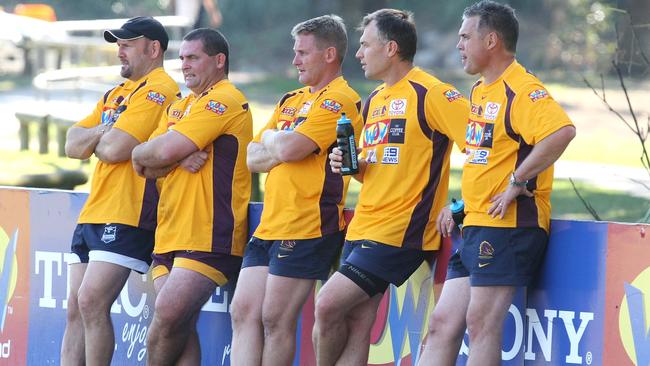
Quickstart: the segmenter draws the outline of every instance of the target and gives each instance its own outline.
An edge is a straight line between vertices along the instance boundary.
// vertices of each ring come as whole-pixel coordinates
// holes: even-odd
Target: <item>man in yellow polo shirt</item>
[[[196,330],[196,323],[201,308],[218,287],[237,277],[247,236],[247,212],[251,189],[251,176],[246,167],[246,148],[252,137],[252,119],[246,98],[228,79],[229,49],[227,41],[221,33],[213,29],[202,28],[192,31],[184,37],[180,50],[182,69],[187,87],[192,91],[190,95],[172,104],[164,115],[159,128],[147,142],[133,149],[133,166],[138,173],[147,177],[164,177],[160,194],[153,268],[154,285],[157,295],[154,316],[147,335],[147,365],[175,364],[200,364],[200,346]]]
[[[61,353],[62,365],[95,364],[109,364],[114,351],[114,334],[110,316],[110,308],[124,285],[132,269],[142,274],[148,271],[154,242],[155,216],[157,194],[154,183],[136,175],[131,166],[131,151],[136,145],[146,140],[155,129],[163,112],[179,95],[178,85],[162,70],[163,55],[168,43],[168,36],[162,25],[151,17],[138,17],[129,20],[119,29],[104,32],[105,41],[118,44],[118,56],[122,64],[120,75],[128,79],[106,93],[89,116],[76,124],[68,131],[65,149],[68,157],[87,160],[93,153],[99,159],[92,177],[91,192],[82,210],[72,240],[72,251],[78,262],[70,265],[70,292],[67,309],[68,313]]]
[[[416,52],[417,36],[411,13],[392,9],[382,9],[366,16],[360,27],[363,31],[357,56],[368,79],[384,81],[370,95],[363,110],[365,122],[361,143],[360,173],[354,177],[363,183],[354,216],[348,228],[340,269],[324,286],[317,299],[314,337],[319,365],[367,365],[371,329],[379,303],[389,284],[400,286],[423,262],[426,255],[439,248],[441,238],[435,227],[435,219],[447,199],[450,154],[453,142],[463,149],[465,119],[469,109],[467,102],[456,89],[413,65],[413,59]],[[333,171],[338,172],[341,165],[340,150],[335,149],[330,156]]]
[[[575,135],[575,128],[566,114],[538,79],[516,61],[515,54],[518,32],[518,21],[511,7],[491,1],[482,1],[465,9],[457,46],[465,71],[470,74],[480,74],[481,78],[472,88],[466,135],[466,159],[463,170],[462,189],[466,216],[464,220],[462,246],[450,257],[444,289],[431,317],[429,329],[419,365],[455,365],[466,327],[470,337],[468,365],[501,365],[503,323],[517,287],[530,284],[543,257],[548,239],[550,220],[550,196],[553,180],[553,165]],[[453,225],[449,209],[444,209],[438,220],[439,230],[447,235]]]
[[[295,40],[293,65],[297,68],[299,80],[305,87],[284,94],[267,124],[257,135],[248,148],[248,165],[252,172],[269,172],[265,184],[264,206],[260,223],[247,246],[238,285],[232,303],[233,344],[232,351],[232,363],[239,365],[290,365],[294,357],[296,340],[296,326],[302,306],[313,291],[316,280],[326,280],[343,241],[344,219],[342,213],[349,178],[331,172],[327,163],[327,155],[336,142],[336,127],[342,113],[352,120],[357,138],[361,129],[360,98],[342,76],[341,65],[347,50],[347,34],[341,18],[334,15],[325,15],[295,25],[291,33]]]

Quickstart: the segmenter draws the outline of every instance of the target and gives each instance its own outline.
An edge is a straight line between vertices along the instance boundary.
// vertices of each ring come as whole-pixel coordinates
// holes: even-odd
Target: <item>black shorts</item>
[[[268,266],[270,274],[286,277],[306,279],[315,279],[326,280],[329,276],[331,267],[339,252],[343,241],[343,232],[336,232],[319,238],[295,240],[264,240],[253,236],[248,243],[245,250],[242,268],[258,266]]]
[[[542,261],[548,240],[548,236],[542,228],[506,228],[467,226],[463,228],[463,241],[460,247],[450,258],[447,271],[447,280],[462,277],[470,277],[470,286],[525,286],[529,285]]]
[[[422,250],[390,246],[390,245],[368,240],[358,240],[354,241],[346,241],[344,245],[343,253],[341,257],[341,264],[349,263],[356,267],[374,275],[396,286],[400,286],[418,269],[425,259],[428,253]]]
[[[106,223],[108,224],[78,224],[73,235],[71,247],[71,252],[77,256],[71,263],[87,263],[91,261],[101,261],[115,264],[143,273],[147,272],[152,260],[151,255],[154,245],[154,233],[155,232],[127,225]]]

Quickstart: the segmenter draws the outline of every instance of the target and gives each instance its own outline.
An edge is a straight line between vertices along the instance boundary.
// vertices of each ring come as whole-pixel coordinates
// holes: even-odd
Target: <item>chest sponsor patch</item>
[[[306,118],[304,117],[300,117],[293,120],[281,120],[276,124],[276,128],[279,130],[292,131],[306,120]]]
[[[281,109],[281,114],[283,115],[294,116],[297,110],[296,108],[292,107],[283,107],[282,111]]]
[[[146,99],[155,103],[162,106],[167,98],[162,94],[151,90],[149,91],[148,91]]]
[[[473,149],[467,148],[466,151],[467,156],[466,161],[467,164],[472,164],[487,165],[490,151],[485,149]]]
[[[311,107],[312,103],[312,101],[308,101],[304,103],[298,113],[299,114],[304,115],[308,113]]]
[[[496,120],[497,117],[500,109],[500,105],[499,103],[491,102],[487,102],[484,114],[484,118],[487,120]]]
[[[376,149],[367,149],[366,152],[366,162],[370,164],[373,164],[377,163]]]
[[[382,144],[386,144],[388,141],[388,133],[390,125],[390,120],[384,120],[368,124],[365,126],[363,136],[364,142],[364,146],[370,147]]]
[[[169,114],[170,117],[176,119],[180,119],[183,115],[183,111],[179,109],[172,109]]]
[[[332,99],[326,99],[321,103],[320,108],[327,110],[334,113],[338,113],[342,108],[342,105],[338,102]]]
[[[483,107],[480,105],[479,105],[472,103],[471,106],[471,114],[473,114],[479,117],[482,115],[483,111]]]
[[[206,104],[205,109],[217,114],[218,115],[223,115],[226,111],[228,107],[224,104],[220,102],[213,100],[211,100]]]
[[[388,134],[388,143],[396,143],[403,144],[405,139],[405,127],[406,119],[392,119],[390,122]]]
[[[466,143],[468,146],[483,147],[487,147],[491,148],[493,146],[493,142],[494,124],[486,122],[480,122],[469,120],[468,123],[466,133]]]
[[[399,147],[391,146],[386,146],[388,147],[384,147],[384,149],[382,159],[382,164],[398,164],[399,162],[399,153],[400,149]]]
[[[406,99],[395,99],[390,101],[389,108],[389,116],[395,116],[406,115],[407,101]]]
[[[528,95],[531,100],[531,101],[535,102],[538,100],[548,97],[548,94],[546,90],[542,89],[537,89],[539,90],[535,90]]]
[[[105,125],[111,124],[114,122],[113,117],[115,110],[114,108],[106,107],[104,107],[102,111],[101,119],[101,123]]]
[[[458,90],[454,89],[449,89],[445,91],[444,91],[443,95],[446,97],[449,102],[452,102],[462,97],[462,95]]]
[[[384,117],[386,116],[387,108],[384,104],[384,106],[378,107],[372,110],[371,118],[377,118]]]

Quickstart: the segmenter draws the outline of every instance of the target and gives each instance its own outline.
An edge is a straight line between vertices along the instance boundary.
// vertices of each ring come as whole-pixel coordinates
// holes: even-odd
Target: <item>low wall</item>
[[[555,220],[552,225],[552,235],[540,278],[528,291],[520,290],[505,322],[506,329],[502,354],[505,365],[649,365],[650,359],[650,241],[646,233],[650,226],[643,225]],[[0,365],[58,365],[60,347],[65,321],[68,280],[69,243],[76,219],[87,195],[64,191],[0,188],[0,342]],[[445,241],[442,249],[430,263],[425,263],[401,288],[390,287],[382,301],[373,331],[369,365],[412,365],[427,327],[427,318],[441,289],[448,256],[456,242]],[[144,365],[146,332],[153,312],[154,294],[150,276],[132,274],[112,309],[116,338],[114,365]],[[233,289],[228,287],[216,291],[203,308],[199,321],[204,365],[229,365],[231,331],[229,313]],[[313,322],[313,297],[304,307],[298,328],[299,345],[294,365],[314,365],[310,333]],[[258,223],[262,205],[251,204],[251,223]],[[458,364],[463,365],[466,359],[467,342],[463,342]]]

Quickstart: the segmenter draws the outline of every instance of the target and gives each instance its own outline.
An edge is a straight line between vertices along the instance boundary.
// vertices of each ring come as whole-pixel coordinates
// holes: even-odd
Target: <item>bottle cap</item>
[[[352,121],[348,118],[347,118],[345,113],[342,113],[341,117],[337,122],[338,125],[345,124],[350,124],[351,122]]]
[[[450,206],[450,209],[452,213],[462,212],[464,209],[464,203],[462,199],[458,200],[452,198],[452,202]]]

